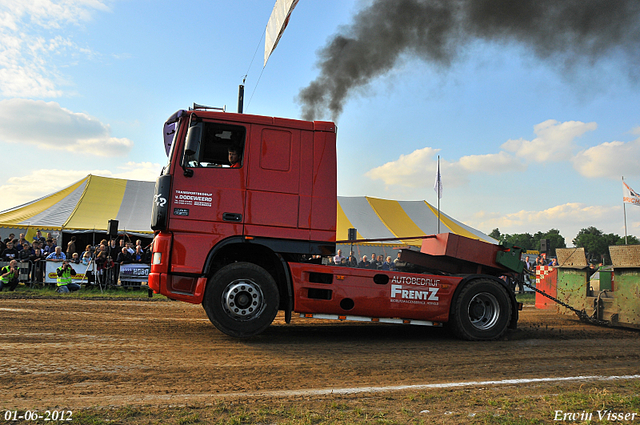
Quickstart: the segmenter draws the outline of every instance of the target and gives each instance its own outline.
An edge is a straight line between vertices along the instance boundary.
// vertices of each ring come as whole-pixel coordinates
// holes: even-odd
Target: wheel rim
[[[500,306],[498,301],[492,293],[478,293],[472,298],[469,304],[468,316],[471,323],[477,330],[487,330],[492,328],[498,320],[500,316]]]
[[[222,294],[222,304],[225,312],[236,320],[249,321],[259,316],[266,307],[263,293],[259,285],[253,281],[248,279],[239,279],[230,283],[225,289]]]

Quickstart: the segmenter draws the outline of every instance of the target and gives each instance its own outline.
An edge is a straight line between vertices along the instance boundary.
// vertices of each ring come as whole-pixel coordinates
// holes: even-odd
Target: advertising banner
[[[148,276],[150,269],[150,265],[134,263],[120,265],[120,281],[144,283],[148,282]],[[62,262],[46,261],[45,283],[57,283],[57,268],[61,266]],[[71,266],[76,271],[76,275],[71,277],[72,281],[79,284],[87,281],[86,272],[88,266],[81,263],[77,264],[72,263]],[[89,266],[92,271],[94,267],[93,264]]]
[[[122,264],[120,267],[120,282],[148,282],[148,275],[150,270],[150,266],[146,264],[133,263],[131,264]]]
[[[62,266],[62,261],[46,261],[45,278],[45,283],[57,283],[57,268]],[[83,281],[87,281],[85,274],[88,266],[81,263],[77,264],[71,263],[72,268],[76,271],[76,275],[71,277],[72,281],[79,284]]]

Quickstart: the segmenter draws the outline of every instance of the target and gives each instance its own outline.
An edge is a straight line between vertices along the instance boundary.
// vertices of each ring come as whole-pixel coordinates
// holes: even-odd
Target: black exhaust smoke
[[[370,80],[391,70],[402,57],[415,56],[445,69],[450,66],[463,46],[477,39],[497,43],[520,43],[541,60],[557,63],[566,68],[571,68],[580,62],[591,66],[600,59],[611,55],[620,54],[631,78],[637,79],[640,62],[640,0],[374,0],[372,4],[358,13],[351,25],[340,30],[319,53],[320,75],[298,94],[304,119],[310,120],[329,115],[335,121],[342,111],[345,101],[355,89],[365,86]]]

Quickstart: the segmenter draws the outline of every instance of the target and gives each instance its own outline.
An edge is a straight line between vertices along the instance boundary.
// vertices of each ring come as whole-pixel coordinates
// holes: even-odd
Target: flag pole
[[[438,154],[437,163],[437,177],[438,181],[437,182],[438,186],[437,195],[437,206],[438,214],[437,229],[437,233],[440,234],[440,199],[441,195],[440,182],[440,157]]]
[[[625,238],[625,245],[627,245],[627,227],[626,208],[626,204],[624,201],[624,196],[623,199],[623,212],[624,220]],[[622,179],[623,185],[624,187],[624,178],[622,175]]]

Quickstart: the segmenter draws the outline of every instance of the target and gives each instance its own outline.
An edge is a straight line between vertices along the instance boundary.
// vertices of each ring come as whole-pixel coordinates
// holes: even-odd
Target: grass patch
[[[517,301],[522,303],[525,305],[534,305],[535,303],[535,293],[525,293],[523,294],[516,294],[516,299]]]
[[[119,286],[105,288],[101,291],[98,287],[88,289],[83,286],[80,290],[64,294],[56,292],[55,287],[46,286],[34,287],[33,288],[27,285],[21,284],[13,291],[6,290],[0,291],[0,298],[61,298],[84,299],[149,299],[148,287],[144,286],[139,289],[127,288]],[[168,299],[162,295],[154,294],[151,299],[158,301],[167,301]]]
[[[104,416],[102,412],[86,411],[78,411],[74,413],[72,424],[74,422],[89,425],[103,425],[109,423],[113,423],[113,422],[105,420]]]
[[[387,393],[313,397],[305,396],[287,398],[215,400],[211,403],[177,407],[133,407],[85,409],[74,413],[74,422],[92,424],[164,424],[168,425],[205,424],[264,424],[297,425],[331,424],[335,425],[362,424],[388,425],[421,424],[532,425],[553,423],[557,411],[565,412],[592,413],[592,421],[574,420],[570,423],[621,423],[605,419],[599,421],[598,412],[606,410],[618,413],[640,412],[640,383],[634,380],[611,383],[594,382],[559,385],[498,386],[493,387]],[[636,414],[635,422],[639,420]]]

